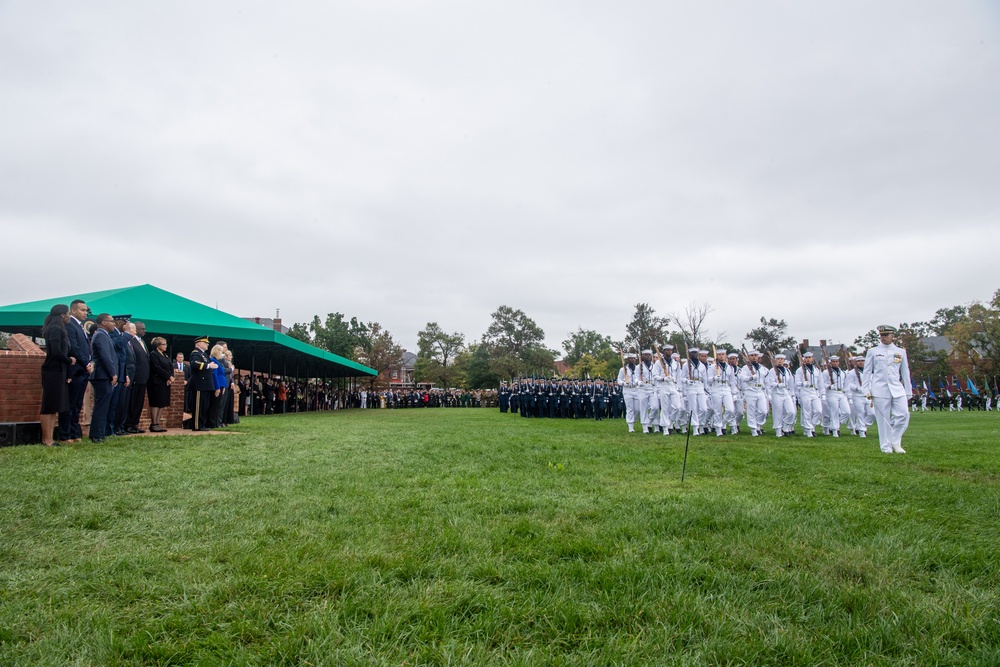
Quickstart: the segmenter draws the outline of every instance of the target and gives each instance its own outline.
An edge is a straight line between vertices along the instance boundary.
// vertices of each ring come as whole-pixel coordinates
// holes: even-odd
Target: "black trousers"
[[[126,428],[137,428],[140,420],[142,411],[145,405],[146,393],[146,384],[133,384],[129,396],[128,416],[125,424]]]
[[[210,403],[215,391],[204,391],[192,390],[192,426],[193,430],[207,430],[209,424],[210,410]]]

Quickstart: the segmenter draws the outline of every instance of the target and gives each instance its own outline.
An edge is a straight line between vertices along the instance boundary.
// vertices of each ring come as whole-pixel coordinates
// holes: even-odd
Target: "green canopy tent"
[[[112,315],[129,314],[146,325],[147,337],[159,335],[167,339],[171,356],[177,352],[189,353],[193,348],[193,338],[207,334],[213,342],[224,339],[232,351],[237,368],[300,378],[371,378],[379,374],[376,370],[312,346],[279,332],[155,287],[146,283],[145,285],[68,296],[0,307],[0,330],[37,337],[41,336],[41,325],[53,305],[60,303],[68,305],[75,299],[84,299],[94,316],[104,311]]]

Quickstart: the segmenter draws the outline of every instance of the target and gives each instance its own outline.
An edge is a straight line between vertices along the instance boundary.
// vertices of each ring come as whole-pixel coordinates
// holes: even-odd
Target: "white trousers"
[[[690,414],[690,424],[693,430],[705,425],[707,406],[706,395],[700,384],[695,387],[685,392],[685,400],[687,405],[687,409]]]
[[[724,423],[733,426],[737,424],[735,415],[733,399],[731,391],[727,388],[720,391],[713,389],[711,394],[712,414],[712,425],[716,431],[723,429]]]
[[[738,425],[742,420],[745,414],[743,393],[737,392],[733,393],[734,413],[734,418],[737,424]]]
[[[768,411],[768,407],[766,394],[762,391],[746,391],[744,395],[746,406],[746,412],[747,424],[750,429],[755,430],[762,429],[767,418]]]
[[[784,393],[780,393],[776,391],[772,394],[771,403],[773,419],[773,426],[776,434],[793,430],[796,418],[796,410],[794,398],[786,389]]]
[[[639,392],[637,388],[623,388],[623,396],[625,408],[625,418],[631,432],[635,422],[635,418],[640,409],[639,400]]]
[[[863,433],[866,432],[867,428],[874,422],[874,415],[873,410],[869,401],[864,395],[856,394],[851,398],[852,428]]]
[[[639,419],[644,431],[647,430],[651,423],[653,413],[658,411],[659,405],[657,395],[653,387],[643,387],[638,390]]]
[[[801,424],[805,433],[813,433],[816,426],[821,424],[822,420],[822,401],[817,393],[813,392],[807,393],[804,391],[800,397],[801,409]]]
[[[906,397],[891,398],[873,397],[875,419],[879,433],[880,449],[887,453],[892,452],[892,445],[901,445],[901,438],[909,423],[910,416],[907,406],[907,401]]]
[[[839,430],[839,426],[846,423],[850,416],[850,407],[848,403],[847,397],[844,392],[839,392],[831,389],[827,394],[826,404],[829,417],[829,428],[835,430]]]
[[[668,389],[661,387],[658,391],[659,404],[660,408],[659,417],[659,424],[664,431],[671,428],[679,429],[681,425],[682,402],[680,394],[676,389],[672,387]]]

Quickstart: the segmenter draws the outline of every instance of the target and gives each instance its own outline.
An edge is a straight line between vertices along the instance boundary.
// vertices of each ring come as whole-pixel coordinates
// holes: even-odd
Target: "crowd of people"
[[[279,414],[323,410],[364,409],[398,409],[428,407],[495,407],[497,403],[497,390],[455,390],[403,388],[379,389],[360,387],[340,388],[332,381],[313,380],[309,381],[256,375],[240,375],[237,380],[240,398],[238,414]]]
[[[895,327],[879,326],[880,343],[865,354],[842,359],[835,355],[819,364],[810,351],[800,356],[798,369],[792,372],[785,354],[774,354],[769,367],[761,363],[761,354],[755,350],[743,353],[717,349],[713,359],[708,350],[690,350],[684,359],[668,345],[663,353],[649,349],[623,356],[623,365],[614,381],[522,378],[500,386],[499,411],[519,413],[523,417],[616,419],[624,416],[629,432],[634,432],[637,420],[643,433],[704,435],[714,432],[717,437],[739,433],[744,422],[752,436],[761,436],[769,415],[776,438],[796,435],[796,423],[808,439],[821,434],[839,438],[843,428],[864,439],[871,424],[877,423],[881,451],[888,453],[905,453],[901,441],[916,403],[905,350],[894,344]],[[981,402],[984,410],[992,408],[989,391]]]
[[[145,402],[149,404],[150,432],[165,431],[161,415],[171,403],[171,385],[184,382],[184,412],[191,415],[185,426],[200,432],[239,422],[239,417],[322,410],[493,407],[528,418],[625,419],[629,432],[635,432],[636,421],[644,433],[737,434],[744,422],[752,436],[761,436],[769,414],[776,438],[796,435],[796,422],[805,436],[827,435],[840,438],[842,427],[864,439],[870,426],[877,421],[882,451],[902,453],[901,438],[912,410],[992,410],[994,397],[989,387],[985,392],[943,391],[937,395],[910,382],[906,351],[894,344],[894,327],[879,327],[881,342],[866,354],[843,359],[835,355],[819,364],[811,352],[802,355],[793,373],[784,354],[774,355],[767,367],[756,350],[745,352],[690,350],[686,359],[671,349],[628,353],[616,379],[520,378],[491,390],[346,387],[336,381],[306,380],[240,372],[226,343],[199,336],[188,358],[178,352],[172,361],[166,357],[167,340],[156,336],[146,345],[144,325],[127,316],[103,313],[89,321],[87,303],[79,300],[53,306],[42,327],[46,356],[42,366],[42,440],[45,445],[81,441],[85,398],[90,397],[89,438],[95,443],[111,437],[145,432],[138,426]]]

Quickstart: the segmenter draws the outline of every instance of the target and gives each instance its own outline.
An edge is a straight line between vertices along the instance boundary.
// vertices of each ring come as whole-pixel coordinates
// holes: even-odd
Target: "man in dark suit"
[[[69,411],[59,414],[59,426],[60,440],[67,442],[80,442],[82,435],[80,420],[87,384],[94,367],[91,360],[90,343],[82,325],[87,316],[88,310],[86,303],[78,299],[71,302],[70,309],[71,318],[66,327],[70,348],[69,356],[77,360],[69,369]]]
[[[195,348],[189,356],[190,362],[191,378],[188,384],[192,393],[192,424],[193,430],[198,431],[208,430],[210,397],[215,392],[214,369],[219,366],[207,354],[209,342],[208,336],[203,336],[195,339]]]
[[[116,324],[121,336],[115,341],[120,358],[124,358],[124,369],[122,377],[124,377],[124,385],[117,394],[114,419],[114,434],[119,435],[126,435],[126,427],[136,368],[135,354],[132,345],[133,331],[129,320],[130,316],[115,316]]]
[[[144,323],[137,322],[129,325],[129,330],[132,335],[130,342],[135,359],[135,373],[132,378],[128,412],[125,428],[126,433],[133,434],[146,432],[138,427],[145,401],[146,389],[150,373],[149,364],[149,353],[143,338],[146,332]]]
[[[115,329],[115,322],[109,314],[103,313],[98,316],[90,346],[94,370],[91,379],[94,395],[94,405],[89,436],[94,443],[102,443],[107,435],[107,420],[113,389],[118,383],[119,363],[110,332]]]
[[[175,361],[173,365],[174,371],[180,371],[183,373],[184,397],[184,404],[183,411],[191,414],[190,388],[189,384],[191,372],[189,364],[184,361],[184,356],[182,352],[178,352],[175,356]]]

